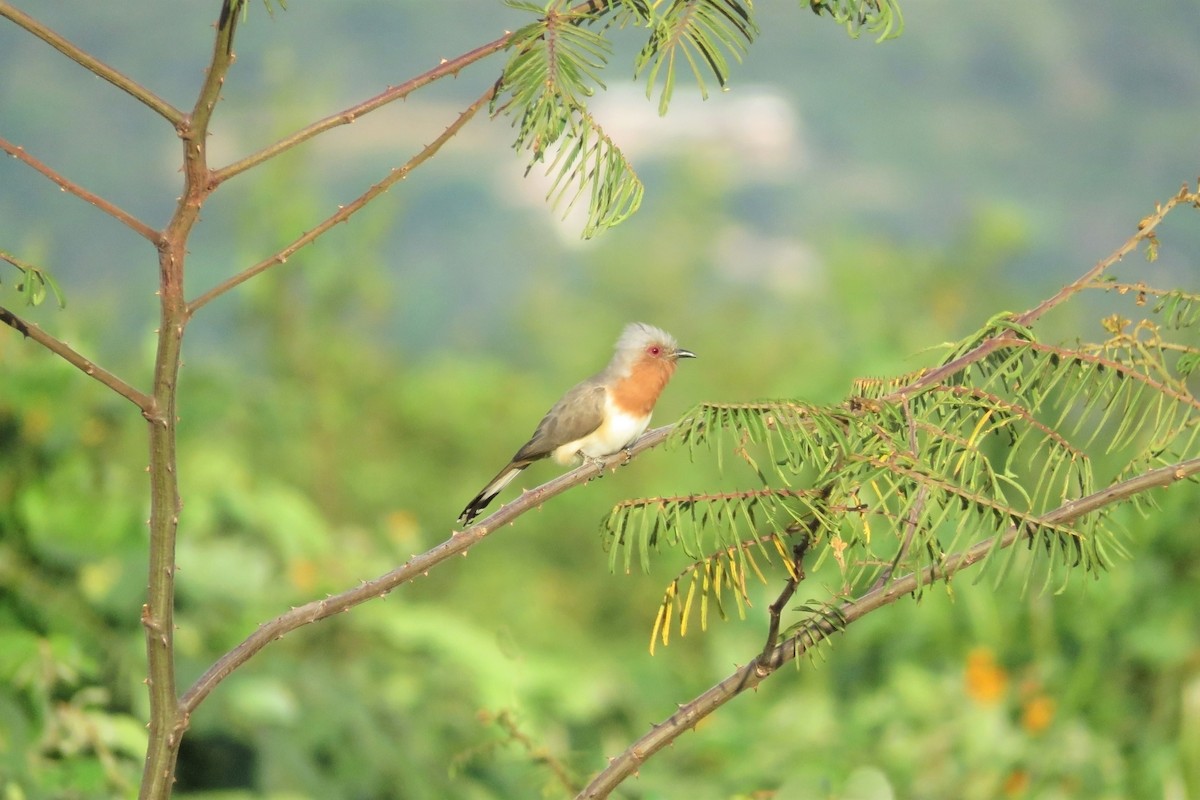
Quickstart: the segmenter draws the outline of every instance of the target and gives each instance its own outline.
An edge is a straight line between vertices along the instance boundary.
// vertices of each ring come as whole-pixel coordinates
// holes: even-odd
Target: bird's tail
[[[528,463],[512,462],[507,466],[480,491],[466,506],[457,519],[464,525],[470,524],[519,473],[527,467]]]

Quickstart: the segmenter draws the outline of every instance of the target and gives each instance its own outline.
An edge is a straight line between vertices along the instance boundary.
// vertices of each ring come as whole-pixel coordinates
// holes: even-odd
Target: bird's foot
[[[598,457],[587,454],[580,450],[577,455],[582,459],[583,465],[589,465],[595,467],[596,471],[596,477],[603,477],[604,473],[604,458]]]

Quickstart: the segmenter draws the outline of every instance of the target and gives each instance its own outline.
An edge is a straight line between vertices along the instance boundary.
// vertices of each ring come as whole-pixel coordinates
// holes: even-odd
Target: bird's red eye
[[[656,345],[648,347],[647,351],[650,355],[655,356],[659,356],[661,352],[661,348]]]

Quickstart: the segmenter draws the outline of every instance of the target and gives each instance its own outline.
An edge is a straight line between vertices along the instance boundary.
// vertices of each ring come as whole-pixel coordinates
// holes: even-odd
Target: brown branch
[[[343,592],[296,607],[264,624],[210,667],[181,698],[180,705],[185,727],[187,716],[231,673],[274,641],[303,626],[346,611],[369,600],[383,597],[401,585],[427,574],[432,569],[456,555],[465,556],[471,547],[528,512],[539,507],[547,500],[571,488],[597,477],[603,470],[625,464],[633,457],[664,442],[674,426],[668,425],[648,431],[628,449],[601,459],[599,463],[585,464],[519,496],[490,515],[463,531],[455,531],[449,539],[391,571]]]
[[[793,545],[791,568],[783,589],[778,597],[768,607],[768,631],[760,657],[760,661],[777,647],[783,609],[793,596],[800,583],[805,577],[803,561],[811,540],[811,534],[816,523],[815,519],[811,524],[797,523],[789,527],[786,532],[789,536],[804,529],[802,537]]]
[[[512,36],[510,32],[501,37],[456,58],[441,63],[436,67],[398,86],[390,88],[372,98],[309,125],[263,149],[225,167],[214,171],[211,179],[214,186],[227,180],[330,129],[355,122],[359,118],[383,106],[406,97],[418,89],[448,75],[455,75],[465,67],[506,47]]]
[[[54,48],[86,69],[130,95],[163,117],[177,127],[183,117],[183,113],[135,81],[86,52],[57,33],[8,3],[0,0],[0,17],[5,17]]]
[[[1187,203],[1200,208],[1200,186],[1194,194],[1185,183],[1178,193],[1163,204],[1157,206],[1155,212],[1140,221],[1137,232],[1107,258],[1099,262],[1079,278],[1033,308],[1017,316],[1014,320],[1017,324],[1027,326],[1042,316],[1048,311],[1064,302],[1077,293],[1093,284],[1100,276],[1134,250],[1145,240],[1154,241],[1157,227],[1171,210],[1180,203]]]
[[[149,423],[150,503],[147,598],[142,611],[148,669],[149,719],[147,748],[139,794],[140,800],[160,800],[171,795],[182,736],[188,725],[188,716],[179,706],[174,633],[176,550],[181,503],[177,464],[177,400],[183,338],[189,316],[183,288],[188,239],[211,192],[207,148],[210,122],[234,58],[233,43],[244,0],[223,0],[209,65],[191,114],[181,120],[176,129],[183,146],[183,189],[159,246],[159,290],[160,317],[154,366],[153,393],[159,413]]]
[[[1077,279],[1033,308],[1011,318],[1014,324],[1027,327],[1074,295],[1094,285],[1099,277],[1145,241],[1154,241],[1156,229],[1166,215],[1177,205],[1185,203],[1200,207],[1200,190],[1191,193],[1186,185],[1180,191],[1139,223],[1138,231],[1106,258],[1099,262]],[[981,360],[996,350],[1012,343],[1018,339],[1012,331],[1006,331],[982,342],[969,352],[941,366],[927,372],[884,398],[880,402],[894,401],[917,394],[931,386],[946,382],[945,378]]]
[[[41,161],[28,153],[22,146],[16,145],[0,137],[0,149],[23,162],[59,186],[62,190],[74,195],[103,211],[124,224],[157,246],[161,238],[160,233],[109,201],[83,188],[51,168]]]
[[[733,698],[757,686],[781,667],[806,653],[809,649],[855,621],[933,581],[949,579],[957,573],[985,559],[992,551],[1012,546],[1023,534],[1025,527],[1013,525],[999,539],[989,538],[947,558],[942,564],[930,566],[892,581],[838,607],[835,613],[810,622],[798,633],[739,669],[711,688],[687,703],[632,744],[593,779],[576,800],[605,798],[627,778],[636,773],[644,762]],[[1062,525],[1109,505],[1154,488],[1162,488],[1200,473],[1200,457],[1157,469],[1108,487],[1091,495],[1066,503],[1042,518],[1044,524]]]
[[[311,243],[336,225],[347,220],[374,198],[386,191],[439,151],[494,95],[495,87],[490,87],[432,142],[402,166],[394,169],[385,179],[375,184],[350,204],[340,207],[338,211],[298,238],[282,250],[233,276],[204,293],[188,304],[187,313],[189,317],[212,300],[244,282],[274,266],[283,264],[297,251]]]
[[[415,91],[448,76],[457,76],[461,70],[507,47],[513,36],[513,32],[506,32],[502,36],[452,59],[444,60],[437,66],[395,87],[390,87],[381,93],[358,104],[313,123],[291,134],[269,146],[223,168],[214,171],[212,181],[215,186],[330,129],[352,123],[363,116],[395,101],[404,99]],[[559,15],[581,17],[602,12],[610,6],[609,0],[588,0]]]
[[[0,307],[0,321],[12,328],[22,335],[36,342],[88,375],[132,402],[148,417],[154,415],[155,405],[154,398],[138,390],[117,376],[99,366],[76,351],[64,342],[49,334],[35,324],[24,320],[5,308]]]
[[[899,565],[907,555],[917,532],[919,518],[928,499],[929,489],[928,484],[922,484],[904,521],[905,534],[895,557],[885,569],[873,585],[871,589],[877,589],[886,585]],[[915,462],[919,457],[919,447],[917,434],[916,421],[911,412],[910,399],[906,397],[901,401],[908,432],[909,452]]]

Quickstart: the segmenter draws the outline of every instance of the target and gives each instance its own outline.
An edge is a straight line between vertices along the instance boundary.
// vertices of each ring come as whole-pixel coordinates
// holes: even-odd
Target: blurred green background
[[[621,325],[636,318],[666,327],[701,358],[682,365],[655,418],[666,423],[697,402],[784,396],[835,403],[857,375],[895,375],[924,363],[923,349],[963,336],[1000,310],[1027,308],[1118,246],[1146,213],[1200,171],[1200,9],[1190,0],[1081,9],[1021,1],[992,6],[907,0],[905,36],[877,47],[788,2],[762,7],[763,34],[726,91],[703,102],[681,87],[665,120],[627,78],[637,42],[630,36],[593,108],[648,185],[645,206],[633,220],[589,243],[541,202],[547,186],[511,152],[508,120],[476,120],[426,167],[285,265],[204,309],[187,333],[180,411],[179,657],[182,685],[280,610],[373,577],[446,538],[463,503],[497,470],[565,387],[603,365]],[[757,652],[772,585],[743,621],[720,622],[648,655],[648,636],[663,586],[684,565],[680,554],[663,553],[651,574],[610,575],[597,523],[624,496],[686,493],[714,478],[711,467],[667,449],[558,499],[412,586],[280,641],[222,685],[195,715],[180,759],[179,794],[192,797],[505,798],[565,795],[558,773],[584,780],[638,735]],[[629,798],[1174,798],[1200,797],[1200,499],[1185,485],[1163,495],[1158,515],[1125,519],[1132,560],[1053,597],[967,579],[868,617],[808,662],[734,702],[652,761],[618,793]],[[11,331],[0,332],[0,783],[6,798],[126,796],[137,791],[146,713],[141,625],[147,511],[143,423],[130,406]],[[519,25],[522,17],[497,3],[298,3],[271,18],[253,5],[211,142],[223,164]],[[498,74],[496,59],[322,138],[218,191],[193,239],[187,286],[192,296],[287,243],[417,151]],[[156,117],[6,22],[0,26],[0,134],[155,226],[167,220],[179,188],[177,139]],[[28,316],[141,386],[151,374],[157,264],[145,243],[10,158],[0,162],[0,246],[60,277],[70,305]],[[215,3],[62,4],[30,0],[18,6],[178,105],[190,105],[210,47]],[[1195,289],[1200,222],[1181,210],[1163,227],[1159,262],[1131,261],[1127,276]],[[1043,337],[1101,336],[1096,308],[1059,314]],[[556,474],[540,464],[519,480],[527,487]],[[0,303],[16,305],[10,274],[3,274]]]

